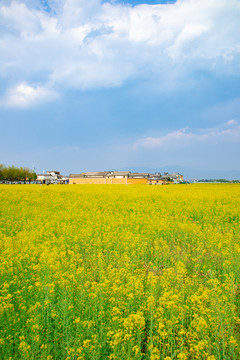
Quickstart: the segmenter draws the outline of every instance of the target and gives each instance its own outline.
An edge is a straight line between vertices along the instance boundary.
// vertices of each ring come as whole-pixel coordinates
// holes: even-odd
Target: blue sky
[[[60,0],[56,1],[24,0],[15,1],[1,0],[0,5],[0,164],[35,167],[37,172],[55,169],[65,174],[94,170],[143,168],[196,169],[203,176],[211,171],[216,171],[224,176],[240,170],[240,35],[239,30],[240,0],[215,0],[141,1]]]

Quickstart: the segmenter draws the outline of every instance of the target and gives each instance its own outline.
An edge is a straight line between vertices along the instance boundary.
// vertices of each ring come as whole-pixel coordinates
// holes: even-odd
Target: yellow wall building
[[[75,174],[70,174],[69,179],[69,184],[147,184],[148,182],[148,174],[137,174],[137,176],[134,175],[129,172],[119,172],[113,171],[115,172],[102,172]]]
[[[70,174],[69,179],[69,184],[139,184],[160,185],[173,183],[174,179],[176,180],[181,177],[183,178],[183,176],[177,173],[171,174],[166,173],[162,177],[160,173],[148,174],[150,173],[132,173],[129,171],[105,171],[101,172],[89,172],[78,174]]]
[[[69,180],[69,184],[147,184],[149,180],[145,179],[133,179],[129,178],[123,179],[125,178],[120,179],[112,178],[71,178],[70,176]]]

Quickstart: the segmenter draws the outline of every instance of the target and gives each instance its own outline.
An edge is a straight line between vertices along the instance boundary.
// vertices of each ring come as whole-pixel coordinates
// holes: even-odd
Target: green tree
[[[35,181],[37,178],[37,174],[33,171],[29,173],[29,183],[31,181]]]
[[[14,181],[24,181],[25,184],[27,180],[29,182],[37,179],[37,176],[35,172],[34,171],[30,171],[28,168],[24,167],[25,168],[21,167],[19,168],[14,166],[10,166],[6,167],[5,165],[1,164],[0,165],[0,180],[7,180],[11,182],[11,183]]]
[[[5,179],[8,180],[12,183],[12,181],[18,180],[17,179],[18,175],[18,169],[14,166],[8,166],[8,167],[4,169]]]
[[[2,164],[0,164],[0,180],[1,180],[5,179],[3,177],[4,165]]]

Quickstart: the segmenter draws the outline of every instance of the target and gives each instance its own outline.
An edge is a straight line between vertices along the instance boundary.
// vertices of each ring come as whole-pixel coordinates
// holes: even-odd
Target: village
[[[68,176],[61,175],[59,171],[46,171],[46,173],[41,174],[37,174],[36,182],[42,184],[127,184],[125,185],[134,184],[143,184],[156,185],[175,184],[183,182],[183,175],[176,173],[169,174],[168,172],[160,173],[142,173],[127,171],[110,171],[88,172],[83,172],[79,174],[71,174]]]

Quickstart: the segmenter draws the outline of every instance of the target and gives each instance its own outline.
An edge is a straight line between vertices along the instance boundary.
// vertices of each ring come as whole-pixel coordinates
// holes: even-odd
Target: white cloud
[[[232,119],[228,121],[227,124],[227,125],[231,125],[229,126],[233,125],[237,125],[238,123],[239,122],[235,119]]]
[[[57,98],[58,94],[54,91],[40,86],[33,87],[25,83],[21,83],[14,87],[7,90],[6,94],[3,97],[0,102],[0,105],[4,107],[13,107],[26,108],[37,105],[43,102],[47,102]]]
[[[185,50],[184,52],[184,47],[189,47],[189,43],[193,42],[196,43],[196,39],[198,39],[201,35],[205,33],[209,30],[208,26],[200,24],[191,24],[191,23],[186,25],[177,37],[173,45],[169,47],[168,52],[171,58],[177,58],[183,55],[186,59],[189,55]]]
[[[40,1],[23,0],[17,1],[4,0],[0,5],[1,32],[0,41],[0,76],[8,81],[14,77],[18,82],[37,83],[51,82],[54,88],[74,88],[78,89],[119,86],[129,79],[135,77],[157,78],[162,87],[167,86],[167,79],[171,78],[172,83],[181,84],[178,78],[182,79],[198,69],[209,69],[220,74],[225,73],[240,74],[240,39],[239,30],[240,4],[238,0],[178,0],[176,4],[162,5],[144,5],[133,7],[106,3],[102,4],[100,0],[56,0],[49,1],[53,11],[45,12]]]
[[[147,149],[166,148],[178,148],[191,146],[194,143],[223,143],[240,142],[240,127],[236,120],[230,120],[219,127],[214,128],[200,129],[196,132],[190,131],[189,128],[185,128],[170,132],[160,137],[145,137],[137,140],[129,146],[135,150],[143,148]]]

